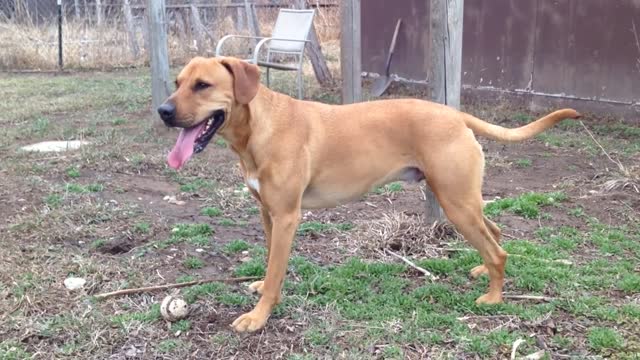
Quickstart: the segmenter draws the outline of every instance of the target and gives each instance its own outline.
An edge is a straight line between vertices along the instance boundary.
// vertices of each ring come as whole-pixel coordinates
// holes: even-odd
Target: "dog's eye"
[[[203,82],[200,81],[195,84],[195,90],[202,90],[207,88],[211,86],[210,84]]]

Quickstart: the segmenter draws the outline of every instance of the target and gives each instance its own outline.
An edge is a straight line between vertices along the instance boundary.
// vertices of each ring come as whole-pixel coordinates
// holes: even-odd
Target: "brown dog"
[[[238,154],[247,185],[260,204],[268,252],[268,265],[265,279],[251,284],[250,288],[262,295],[255,308],[234,321],[232,326],[238,331],[254,331],[264,326],[274,306],[279,303],[293,239],[300,220],[302,208],[321,208],[332,207],[357,199],[375,187],[395,180],[418,181],[425,179],[440,203],[447,217],[464,237],[479,251],[485,263],[471,270],[473,277],[488,273],[490,279],[489,292],[476,299],[478,303],[498,303],[502,301],[502,292],[507,254],[499,245],[500,229],[483,215],[483,200],[481,192],[484,168],[483,152],[474,134],[505,142],[516,142],[530,138],[566,118],[579,118],[579,114],[571,109],[559,110],[523,127],[510,129],[490,124],[451,108],[426,101],[406,99],[376,101],[338,106],[298,100],[270,90],[260,84],[260,68],[235,58],[195,58],[177,75],[177,90],[157,109],[166,125],[183,128],[175,146],[168,157],[168,164],[175,169],[181,168],[193,154],[203,150],[216,132],[226,140],[233,151]]]

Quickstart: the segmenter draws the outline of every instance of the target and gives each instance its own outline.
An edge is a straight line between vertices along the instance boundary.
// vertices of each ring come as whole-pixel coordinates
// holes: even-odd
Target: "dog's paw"
[[[253,293],[257,293],[261,295],[263,294],[264,282],[265,281],[255,281],[248,286],[249,292]]]
[[[260,329],[264,327],[267,321],[268,316],[262,316],[254,311],[246,313],[237,318],[232,324],[232,327],[238,332],[253,332]]]
[[[476,304],[495,304],[502,303],[502,294],[500,293],[494,294],[488,293],[481,296],[477,299],[476,300]]]
[[[479,276],[488,274],[488,270],[485,265],[481,265],[474,267],[470,272],[470,276],[474,278],[478,278]]]

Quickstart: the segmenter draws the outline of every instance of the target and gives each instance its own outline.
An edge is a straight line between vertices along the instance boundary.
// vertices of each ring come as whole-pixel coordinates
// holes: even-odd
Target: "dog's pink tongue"
[[[181,130],[176,143],[174,147],[168,156],[167,161],[169,166],[174,169],[180,169],[188,160],[193,155],[195,141],[201,130],[203,125]]]

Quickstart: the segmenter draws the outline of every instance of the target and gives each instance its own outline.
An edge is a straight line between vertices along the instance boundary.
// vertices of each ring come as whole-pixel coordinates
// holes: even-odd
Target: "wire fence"
[[[64,65],[65,69],[106,69],[133,66],[148,65],[149,36],[146,9],[147,0],[61,0],[62,10],[61,22]],[[249,34],[249,21],[254,21],[261,35],[268,35],[277,16],[279,8],[292,6],[293,0],[261,0],[249,2],[242,0],[166,0],[166,6],[169,55],[171,63],[182,63],[196,55],[212,56],[218,39],[229,33]],[[0,71],[48,71],[58,69],[58,0],[0,0]],[[339,39],[339,10],[337,1],[308,0],[306,5],[318,9],[315,24],[320,41]]]

